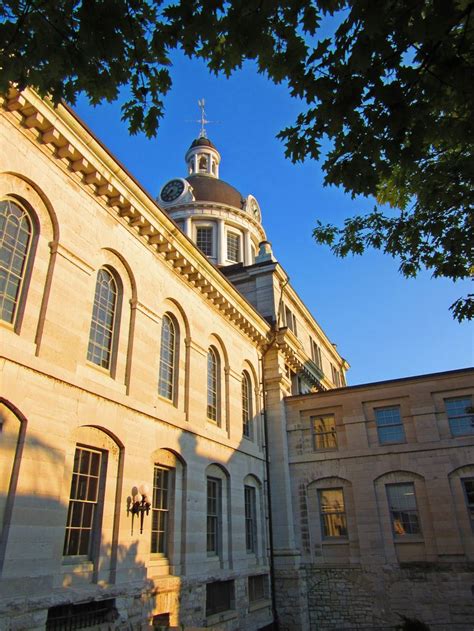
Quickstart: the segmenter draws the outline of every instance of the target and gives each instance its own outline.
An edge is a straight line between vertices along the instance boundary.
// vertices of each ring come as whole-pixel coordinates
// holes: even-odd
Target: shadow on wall
[[[243,439],[232,449],[218,442],[225,429],[214,426],[208,429],[214,439],[211,460],[209,439],[182,430],[175,437],[177,450],[170,449],[162,438],[163,434],[155,420],[155,441],[138,466],[154,491],[150,496],[154,503],[140,533],[140,515],[131,516],[131,489],[122,488],[126,450],[107,432],[93,425],[78,427],[70,444],[56,447],[27,430],[27,420],[12,404],[0,399],[0,526],[0,628],[57,629],[67,621],[95,620],[137,628],[154,618],[154,624],[198,626],[222,622],[234,628],[261,628],[271,620],[268,585],[268,551],[261,460],[254,457],[261,445],[261,429],[256,421],[252,439]],[[249,575],[256,576],[252,599],[262,601],[250,627],[244,622],[249,613]],[[159,485],[166,477],[166,486]]]

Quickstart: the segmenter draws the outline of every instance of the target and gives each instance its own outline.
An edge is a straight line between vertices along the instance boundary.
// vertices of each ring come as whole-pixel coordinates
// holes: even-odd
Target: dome
[[[232,186],[224,181],[216,178],[197,174],[186,177],[186,179],[193,189],[193,193],[196,201],[213,202],[228,205],[239,209],[243,208],[245,201],[240,192]]]
[[[196,147],[202,146],[203,147],[209,147],[215,149],[217,148],[215,146],[207,137],[201,136],[199,138],[195,139],[192,143],[190,147],[190,149]]]

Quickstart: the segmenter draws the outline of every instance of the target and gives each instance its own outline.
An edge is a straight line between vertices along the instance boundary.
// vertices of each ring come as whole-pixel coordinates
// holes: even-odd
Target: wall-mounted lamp
[[[140,535],[143,531],[143,526],[144,514],[148,515],[151,505],[150,501],[148,500],[149,488],[147,484],[143,483],[138,487],[134,486],[132,489],[132,503],[129,511],[132,515],[132,535],[133,533],[133,520],[136,515],[140,515]]]

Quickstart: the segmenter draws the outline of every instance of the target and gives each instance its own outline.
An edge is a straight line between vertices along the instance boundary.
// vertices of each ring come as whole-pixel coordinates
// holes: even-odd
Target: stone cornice
[[[284,286],[284,294],[286,293],[292,302],[296,305],[301,314],[305,319],[308,326],[316,331],[318,335],[325,343],[325,349],[332,355],[338,366],[342,366],[347,370],[350,366],[348,362],[338,353],[333,344],[329,339],[306,306],[291,285],[289,277],[283,267],[277,262],[275,265],[275,272],[280,283],[280,286]]]
[[[255,232],[259,235],[260,241],[266,240],[266,235],[264,230],[260,223],[256,220],[247,212],[228,205],[213,202],[196,201],[192,202],[184,202],[175,206],[169,207],[165,210],[171,215],[181,213],[185,213],[191,216],[196,216],[209,214],[211,216],[221,216],[232,221],[232,214],[243,223],[247,222]]]
[[[282,328],[277,331],[275,341],[276,345],[285,358],[285,362],[292,370],[298,374],[303,374],[310,385],[320,391],[324,391],[331,387],[326,381],[323,374],[313,361],[306,354],[303,349],[301,344],[294,334],[287,328]]]
[[[1,114],[9,119],[70,177],[91,195],[123,224],[127,226],[145,246],[152,250],[227,319],[246,336],[259,346],[263,345],[268,337],[270,328],[268,324],[230,283],[176,226],[166,214],[133,178],[94,137],[67,106],[61,105],[55,108],[48,100],[42,99],[30,89],[20,92],[12,88],[6,97],[0,97]]]

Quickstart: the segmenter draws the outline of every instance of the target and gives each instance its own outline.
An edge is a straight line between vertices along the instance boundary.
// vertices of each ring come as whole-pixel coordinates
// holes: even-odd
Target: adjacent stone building
[[[194,140],[185,155],[186,175],[164,183],[155,202],[66,106],[54,107],[31,91],[12,91],[1,101],[0,120],[0,353],[0,629],[37,631],[79,628],[140,629],[150,625],[256,630],[277,622],[281,629],[391,628],[393,609],[448,623],[470,617],[467,597],[473,583],[469,570],[472,538],[471,418],[466,409],[472,390],[472,371],[346,388],[345,372],[349,368],[292,287],[265,234],[260,206],[252,195],[245,196],[220,178],[220,153],[205,135]],[[429,586],[442,584],[448,609],[430,608]],[[399,525],[383,501],[389,489],[392,503],[406,491],[413,499],[398,507]],[[440,502],[443,509],[433,522],[432,507]],[[405,536],[396,529],[414,529]]]
[[[473,417],[474,370],[467,369],[343,388],[313,395],[294,396],[286,399],[289,461],[297,537],[306,579],[310,629],[339,629],[392,628],[401,621],[397,613],[424,621],[433,629],[471,629],[474,619],[474,454]]]

